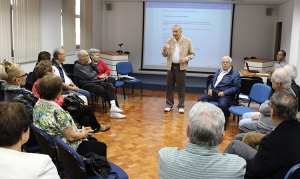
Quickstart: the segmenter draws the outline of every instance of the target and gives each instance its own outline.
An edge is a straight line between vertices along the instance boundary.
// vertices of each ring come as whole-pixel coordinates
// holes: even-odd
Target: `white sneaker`
[[[173,108],[167,107],[164,109],[164,112],[170,112],[172,109]]]
[[[116,112],[119,113],[124,111],[120,109],[116,106],[112,106],[114,107],[111,107],[110,112]]]
[[[111,118],[115,118],[119,119],[126,118],[126,115],[124,115],[120,113],[112,112],[110,115]]]
[[[179,112],[180,114],[184,114],[184,109],[183,108],[179,108]]]

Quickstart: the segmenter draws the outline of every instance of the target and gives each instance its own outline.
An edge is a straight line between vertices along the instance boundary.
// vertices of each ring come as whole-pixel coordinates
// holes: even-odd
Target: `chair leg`
[[[228,122],[229,117],[226,117],[225,120],[224,129],[226,132],[226,129]]]
[[[123,90],[124,100],[125,98],[125,88],[123,84]]]
[[[134,84],[132,84],[132,94],[134,90]]]
[[[142,97],[143,95],[142,86],[142,82],[140,82],[141,94]]]
[[[92,106],[93,114],[94,112],[94,96],[91,96]]]

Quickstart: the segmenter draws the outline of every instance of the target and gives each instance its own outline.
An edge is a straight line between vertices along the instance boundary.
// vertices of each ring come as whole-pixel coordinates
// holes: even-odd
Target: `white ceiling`
[[[222,3],[230,3],[241,4],[245,4],[268,5],[279,5],[285,2],[290,1],[288,0],[146,0],[149,1],[161,1],[166,2],[164,1],[173,2],[206,2],[215,3],[213,2]],[[103,0],[101,1],[107,2],[111,2],[115,1],[117,2],[126,1],[130,2],[139,1],[146,1],[144,0]]]

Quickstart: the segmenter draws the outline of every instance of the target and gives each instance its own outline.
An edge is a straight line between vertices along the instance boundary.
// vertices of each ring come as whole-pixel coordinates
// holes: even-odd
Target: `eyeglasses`
[[[221,62],[224,64],[230,63],[232,62],[225,61]]]
[[[16,77],[15,81],[14,79],[15,82],[17,78],[28,77],[27,76],[28,74],[26,72],[25,74],[18,77]]]

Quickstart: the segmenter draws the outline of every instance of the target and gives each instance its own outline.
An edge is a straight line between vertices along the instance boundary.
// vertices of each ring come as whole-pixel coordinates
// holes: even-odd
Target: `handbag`
[[[103,178],[108,178],[109,173],[110,174],[114,174],[116,179],[118,178],[118,176],[116,172],[111,172],[111,168],[105,156],[101,156],[95,153],[91,152],[88,153],[82,156],[83,161],[85,165],[87,175],[97,175],[102,177]]]
[[[73,95],[69,95],[64,98],[64,103],[62,104],[62,108],[68,111],[75,111],[79,109],[79,108],[81,108],[79,107],[84,105],[84,101],[78,96],[75,94],[71,94]]]

